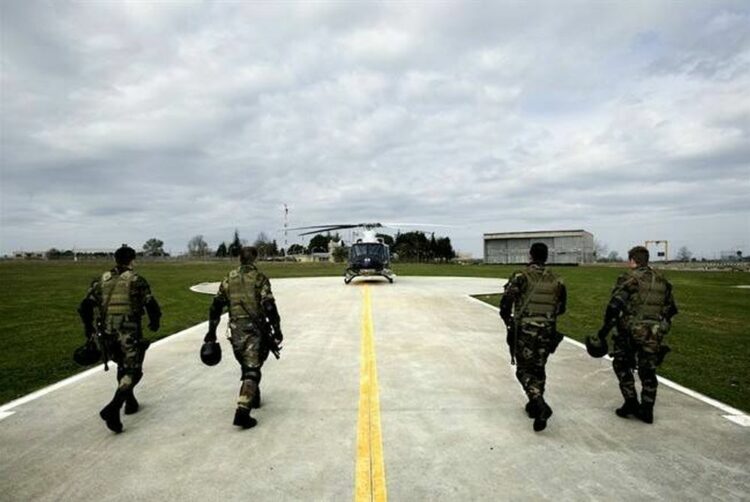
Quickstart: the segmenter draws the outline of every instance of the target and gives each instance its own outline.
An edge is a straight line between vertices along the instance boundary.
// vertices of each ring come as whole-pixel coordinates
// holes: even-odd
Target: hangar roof
[[[515,232],[487,233],[484,234],[484,240],[501,239],[539,238],[562,237],[569,237],[582,236],[586,234],[593,236],[591,233],[581,229],[577,230],[561,230],[539,231]]]

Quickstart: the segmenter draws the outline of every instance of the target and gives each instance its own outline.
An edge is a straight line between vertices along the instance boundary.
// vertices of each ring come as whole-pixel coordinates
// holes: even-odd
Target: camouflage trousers
[[[142,367],[145,356],[145,346],[140,330],[136,324],[133,329],[121,328],[102,335],[97,338],[99,347],[103,354],[117,364],[118,391],[131,392],[143,376]]]
[[[552,326],[536,324],[522,323],[518,329],[515,348],[516,366],[516,376],[529,400],[543,396],[545,391],[546,377],[545,366],[550,353],[554,350],[554,334]]]
[[[658,383],[656,373],[658,362],[658,354],[663,336],[654,326],[643,324],[624,328],[618,328],[618,332],[613,338],[613,369],[618,379],[621,392],[625,399],[635,399],[637,395],[633,370],[637,368],[642,387],[641,394],[641,402],[654,404],[656,396]]]
[[[241,368],[241,385],[237,404],[238,408],[249,409],[259,391],[259,386],[262,376],[261,369],[263,364],[268,356],[269,352],[263,341],[263,335],[256,329],[249,329],[230,323],[231,334],[229,340],[232,346],[234,355]]]

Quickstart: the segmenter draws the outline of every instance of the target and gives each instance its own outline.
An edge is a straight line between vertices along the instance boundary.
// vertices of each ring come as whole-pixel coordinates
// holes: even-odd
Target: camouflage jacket
[[[673,295],[672,286],[670,282],[655,270],[647,266],[642,266],[628,271],[619,276],[611,293],[610,304],[622,313],[619,323],[620,327],[626,328],[638,323],[658,323],[666,320],[668,322],[678,311]]]
[[[230,320],[234,321],[239,319],[250,318],[265,318],[262,303],[266,300],[274,300],[269,279],[253,265],[243,265],[229,273],[222,281],[214,302],[224,307],[229,307]]]
[[[567,291],[563,281],[541,264],[531,263],[524,270],[513,273],[505,286],[503,295],[500,302],[500,314],[507,325],[512,320],[523,322],[528,321],[543,323],[551,323],[555,321],[557,316],[562,315],[566,311]]]
[[[158,311],[158,305],[153,296],[149,285],[145,278],[136,273],[129,267],[122,267],[118,266],[105,273],[98,279],[93,281],[86,294],[84,302],[89,301],[95,306],[96,316],[96,321],[108,331],[124,319],[132,321],[139,322],[143,315],[148,304],[155,305]]]

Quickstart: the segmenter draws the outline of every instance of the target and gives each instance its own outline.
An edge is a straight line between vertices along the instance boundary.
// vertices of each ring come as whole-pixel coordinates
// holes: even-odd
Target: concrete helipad
[[[609,360],[591,360],[579,346],[564,342],[548,364],[548,399],[555,412],[546,431],[535,434],[522,409],[524,398],[509,366],[498,313],[466,296],[499,291],[503,281],[471,278],[397,278],[393,286],[383,282],[356,283],[345,287],[341,278],[287,279],[272,281],[287,338],[280,362],[270,358],[263,370],[263,408],[255,413],[260,425],[244,432],[231,425],[240,372],[224,340],[224,359],[218,367],[204,367],[197,358],[206,323],[159,342],[148,352],[144,379],[137,391],[143,410],[124,419],[125,433],[116,436],[106,429],[96,414],[114,390],[114,373],[94,372],[59,387],[0,408],[0,464],[1,500],[350,500],[354,499],[393,500],[703,500],[747,500],[750,493],[750,429],[723,417],[728,412],[665,386],[660,386],[654,426],[618,418],[611,412],[621,401]],[[197,290],[214,291],[216,285],[204,285]]]

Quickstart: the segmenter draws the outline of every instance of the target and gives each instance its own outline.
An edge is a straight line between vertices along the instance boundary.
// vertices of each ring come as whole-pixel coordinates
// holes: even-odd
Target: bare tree
[[[594,258],[598,261],[602,261],[606,259],[608,252],[608,246],[604,243],[598,240],[594,240]]]
[[[682,261],[685,262],[689,261],[692,256],[692,252],[685,246],[683,246],[678,250],[676,258],[678,261]]]
[[[264,232],[260,232],[257,237],[253,244],[257,248],[259,257],[264,258],[273,257],[278,254],[278,249],[277,244],[275,240],[271,240]]]
[[[202,235],[196,235],[189,241],[187,246],[188,250],[188,254],[191,256],[198,256],[203,257],[207,255],[209,251],[208,246]]]

